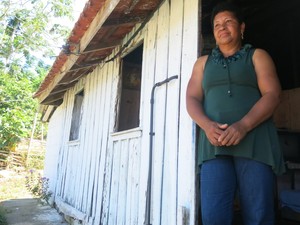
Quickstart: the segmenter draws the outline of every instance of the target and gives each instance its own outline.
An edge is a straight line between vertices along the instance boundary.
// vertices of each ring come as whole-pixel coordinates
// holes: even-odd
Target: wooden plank
[[[56,167],[57,171],[58,171],[56,181],[52,181],[55,182],[55,186],[54,188],[55,190],[53,198],[55,198],[55,196],[59,195],[61,188],[60,189],[61,174],[60,170],[61,164],[61,156],[62,152],[63,140],[64,123],[62,123],[61,131],[62,135],[60,138],[60,143],[57,150],[58,151],[58,155]],[[63,111],[63,106],[66,104],[62,104],[57,110],[60,110],[62,115],[61,116],[61,120],[62,122],[64,117],[65,111],[64,109]],[[52,146],[52,144],[47,141],[46,151],[50,151],[50,149]],[[48,132],[50,132],[50,123],[52,123],[52,121],[50,119],[48,130],[49,128]],[[55,129],[51,129],[51,132],[55,133]],[[45,159],[49,160],[48,158]]]
[[[88,156],[87,162],[89,163],[86,168],[87,168],[85,176],[87,177],[85,184],[86,184],[85,189],[85,194],[83,197],[84,207],[86,212],[90,213],[90,209],[92,192],[93,174],[94,176],[95,158],[95,144],[98,137],[93,135],[95,135],[95,125],[96,116],[98,113],[96,110],[97,103],[96,105],[95,102],[97,91],[98,86],[94,79],[91,80],[92,85],[90,91],[90,102],[89,104],[91,105],[90,109],[89,109],[91,113],[89,117],[88,129],[86,139],[85,141],[88,142],[85,147],[86,153]],[[95,76],[95,69],[92,74],[93,75]]]
[[[80,181],[81,183],[80,176],[80,172],[82,168],[82,157],[81,159],[82,154],[82,150],[79,146],[73,153],[75,156],[76,154],[74,165],[76,165],[74,169],[74,172],[75,176],[74,181],[73,181],[75,185],[73,186],[74,200],[73,206],[78,209],[79,207],[80,209],[81,202],[79,201],[80,197],[79,198],[80,194],[79,191],[78,191],[80,187]]]
[[[129,140],[129,153],[128,174],[127,178],[128,182],[128,185],[126,199],[127,197],[126,204],[126,219],[125,224],[128,225],[138,225],[138,214],[140,205],[139,198],[139,189],[140,183],[139,185],[140,175],[140,163],[141,159],[140,157],[141,153],[140,138],[134,138]]]
[[[109,140],[108,141],[104,147],[107,151],[104,157],[101,157],[101,160],[103,160],[105,166],[103,169],[103,174],[105,174],[104,180],[102,188],[98,188],[99,191],[101,191],[102,197],[101,208],[101,212],[100,217],[96,216],[96,219],[101,218],[99,222],[102,224],[108,224],[109,212],[110,195],[111,179],[112,175],[111,173],[112,169],[113,155],[114,154],[113,147],[113,142]],[[120,61],[116,60],[114,61],[109,63],[111,69],[109,74],[111,75],[112,79],[111,85],[112,85],[111,99],[108,99],[109,102],[112,98],[113,99],[115,104],[110,104],[110,111],[106,110],[108,111],[110,116],[115,114],[116,103],[115,103],[118,95],[118,91],[117,86],[118,88],[119,77],[117,72],[119,68],[119,62]],[[109,131],[113,131],[114,129],[114,120],[108,120]]]
[[[126,140],[124,140],[120,141],[121,146],[120,151],[121,156],[120,157],[120,165],[119,163],[120,170],[120,174],[118,182],[119,182],[119,187],[117,195],[118,201],[117,207],[116,216],[117,219],[115,224],[122,225],[126,225],[126,209],[127,207],[126,196],[128,184],[128,158],[129,160],[128,153],[131,146],[129,146],[129,139]]]
[[[73,190],[74,180],[74,172],[76,167],[74,162],[76,158],[76,154],[73,153],[78,149],[78,145],[69,145],[67,149],[66,147],[66,151],[68,155],[66,159],[67,163],[66,174],[65,188],[64,190],[65,194],[64,196],[68,203],[74,206],[74,194]]]
[[[183,0],[172,0],[170,8],[170,19],[169,42],[168,69],[168,78],[178,74],[178,79],[170,81],[167,85],[167,99],[165,127],[165,149],[164,172],[163,176],[164,180],[162,192],[162,220],[161,224],[177,224],[177,206],[178,166],[178,139],[179,127],[178,123],[179,119],[179,106],[180,98],[179,94],[180,88],[180,80],[182,48],[183,8]]]
[[[190,220],[190,213],[188,208],[181,206],[178,207],[178,213],[177,211],[178,216],[178,220],[176,224],[179,225],[185,225],[192,224],[196,224],[195,222],[191,221]]]
[[[101,217],[100,224],[108,224],[109,214],[110,195],[111,182],[112,176],[112,167],[113,157],[114,152],[112,148],[111,147],[109,152],[108,150],[106,165],[105,163],[105,177],[103,189],[102,204]]]
[[[71,121],[73,104],[74,102],[74,92],[79,85],[82,85],[83,81],[80,81],[74,88],[70,90],[66,93],[64,102],[60,108],[64,107],[64,114],[62,119],[64,122],[62,126],[63,128],[62,146],[59,158],[59,168],[60,172],[58,177],[58,181],[57,190],[57,195],[68,200],[70,202],[74,201],[74,195],[73,189],[74,181],[73,179],[75,175],[74,171],[75,166],[74,166],[76,158],[73,157],[74,151],[78,142],[69,142],[69,132]]]
[[[84,221],[87,216],[86,214],[78,210],[72,206],[66,203],[65,200],[60,197],[57,197],[56,200],[57,207],[58,207],[60,211],[67,215],[71,217],[76,218],[79,220],[83,220]]]
[[[111,110],[105,110],[105,125],[107,128],[107,132],[102,136],[105,138],[102,144],[103,148],[109,151],[114,151],[113,146],[113,142],[110,138],[110,134],[114,129],[115,119],[111,118],[111,115],[117,116],[115,111],[117,102],[118,94],[118,88],[120,80],[119,77],[120,64],[119,57],[112,62],[109,63],[108,77],[109,83],[107,87],[110,93],[110,98],[106,98],[105,104],[105,108]],[[104,200],[107,200],[107,205],[103,205],[102,208],[102,212],[105,217],[105,212],[108,213],[109,206],[110,202],[110,190],[111,186],[105,186],[101,189],[103,196]],[[111,178],[112,180],[111,171],[109,176],[105,177],[104,184],[111,184]],[[105,163],[107,160],[113,160],[105,155],[103,157]],[[108,216],[106,213],[106,222],[104,219],[103,223],[108,223]],[[107,161],[110,162],[110,170],[112,167],[113,161]],[[103,168],[104,174],[106,174],[107,167]],[[120,49],[115,49],[114,55],[119,50]],[[108,209],[105,211],[105,207]]]
[[[89,87],[91,82],[89,77],[88,79],[86,79],[85,85],[79,81],[78,85],[75,86],[74,91],[74,95],[83,89],[84,91],[84,97],[82,107],[82,113],[83,111],[80,128],[79,139],[75,142],[78,142],[78,147],[76,150],[72,151],[72,155],[73,153],[75,159],[71,161],[72,164],[74,168],[75,177],[73,181],[72,187],[73,189],[72,193],[73,197],[72,205],[76,208],[82,210],[80,211],[85,211],[82,207],[82,198],[83,192],[81,191],[83,187],[84,183],[82,179],[83,175],[82,174],[84,170],[83,169],[85,165],[84,154],[85,132],[87,125],[88,103]]]
[[[105,181],[105,161],[108,153],[107,145],[107,141],[109,133],[109,129],[108,125],[109,123],[109,119],[107,115],[109,103],[106,99],[110,99],[111,89],[111,84],[112,80],[111,76],[112,66],[112,62],[102,67],[99,67],[99,72],[102,78],[98,84],[102,86],[101,91],[99,94],[101,98],[101,108],[100,112],[99,117],[101,121],[98,128],[98,134],[102,141],[98,140],[99,157],[98,159],[99,163],[98,169],[96,174],[96,178],[98,178],[97,184],[94,189],[96,197],[95,202],[93,205],[93,215],[95,215],[95,224],[100,224],[102,204],[103,198],[103,188]]]
[[[99,73],[98,68],[96,68],[93,72],[93,78],[92,82],[94,83],[94,95],[92,100],[92,104],[95,106],[93,110],[94,110],[93,115],[94,116],[92,133],[90,135],[90,140],[88,141],[92,141],[91,150],[92,150],[91,155],[91,168],[89,178],[89,184],[87,194],[88,192],[87,207],[87,214],[89,215],[89,219],[88,224],[93,224],[95,218],[93,213],[94,211],[93,207],[95,203],[97,197],[95,191],[95,186],[97,186],[98,178],[96,174],[98,173],[99,161],[100,153],[101,149],[98,148],[98,142],[101,142],[101,137],[98,132],[99,132],[98,128],[101,123],[100,116],[102,116],[101,111],[101,106],[102,108],[101,101],[102,97],[100,93],[103,88],[100,82],[98,81],[103,78],[102,77]]]
[[[194,138],[195,134],[192,120],[190,118],[186,110],[186,103],[185,98],[187,85],[192,69],[194,63],[197,58],[198,40],[198,0],[192,0],[190,1],[184,1],[183,41],[183,48],[182,59],[181,82],[180,105],[179,136],[178,169],[178,194],[178,207],[184,207],[186,213],[189,218],[190,224],[194,224],[195,218],[195,171],[195,140]],[[179,225],[183,218],[178,218],[177,221]]]
[[[76,156],[79,157],[82,161],[80,167],[79,174],[78,172],[79,180],[79,184],[78,182],[79,187],[76,199],[78,205],[78,209],[84,212],[85,212],[86,208],[85,202],[83,201],[87,198],[86,195],[86,188],[88,184],[87,177],[88,172],[87,171],[90,164],[89,159],[90,161],[89,152],[90,154],[89,139],[89,129],[91,122],[90,118],[92,117],[91,112],[92,114],[91,94],[91,90],[93,86],[90,77],[87,80],[85,87],[84,94],[83,109],[82,122],[80,130],[80,155]]]
[[[59,161],[58,162],[58,169],[60,172],[58,174],[58,180],[56,188],[56,195],[58,196],[62,196],[64,179],[64,175],[65,171],[64,169],[65,167],[63,166],[64,162],[63,160],[64,152],[63,148],[61,148]]]
[[[85,82],[85,79],[83,79],[77,83],[69,92],[67,92],[69,97],[69,101],[67,104],[68,110],[68,114],[64,120],[67,128],[65,131],[64,139],[65,145],[66,146],[65,151],[68,149],[69,155],[69,157],[63,160],[67,160],[68,165],[68,169],[66,172],[66,176],[70,177],[69,181],[66,185],[65,188],[65,192],[68,194],[64,197],[68,198],[68,203],[74,205],[72,206],[76,207],[76,197],[75,193],[78,193],[74,191],[74,190],[77,185],[76,181],[77,175],[78,162],[79,150],[80,150],[79,145],[80,144],[79,140],[71,141],[69,141],[69,137],[71,122],[73,108],[74,102],[74,98],[76,93],[81,90]]]
[[[72,166],[73,172],[75,175],[75,177],[71,184],[68,185],[72,185],[72,193],[70,189],[69,192],[68,190],[70,196],[72,194],[72,201],[68,200],[70,201],[67,202],[76,208],[79,209],[82,203],[77,200],[78,198],[79,192],[75,190],[81,182],[78,175],[81,171],[81,169],[79,170],[78,168],[82,168],[81,164],[83,163],[82,160],[78,160],[81,158],[82,147],[81,149],[80,144],[81,144],[79,140],[82,138],[82,125],[81,123],[79,135],[79,139],[71,142],[68,142],[68,146],[69,148],[72,146],[76,146],[77,148],[70,152],[73,156],[74,154],[74,159],[70,158],[70,162],[69,162]],[[73,95],[75,96],[78,89],[78,88],[76,85],[73,89]],[[73,108],[74,107],[70,107],[72,111]],[[84,102],[83,103],[82,107],[84,107]],[[82,121],[84,121],[84,118],[82,118]],[[84,100],[82,100],[85,101],[85,97],[84,96]],[[76,183],[75,187],[73,184],[75,184]],[[72,114],[71,117],[72,119]]]
[[[72,181],[71,185],[72,191],[70,191],[70,194],[72,194],[72,202],[68,202],[71,203],[75,207],[79,209],[81,205],[81,201],[78,201],[80,194],[79,190],[78,192],[76,188],[81,186],[77,184],[80,184],[81,182],[79,174],[81,173],[82,167],[82,159],[81,157],[83,153],[83,148],[82,150],[81,146],[83,143],[82,137],[84,132],[83,131],[85,128],[85,122],[84,113],[83,116],[82,121],[81,123],[79,137],[80,139],[73,142],[69,142],[68,143],[68,146],[75,145],[77,146],[77,148],[72,150],[70,154],[74,155],[74,159],[70,159],[70,163],[72,164],[72,172],[74,173],[75,177]],[[86,79],[84,78],[83,78],[74,86],[72,95],[74,96],[84,88],[86,83]],[[85,99],[83,102],[82,108],[83,107],[83,112],[87,110],[84,109],[85,107]],[[71,118],[72,116],[73,107],[70,107]],[[68,142],[69,136],[67,137],[66,137]],[[71,120],[69,117],[70,122],[71,124]]]
[[[68,121],[66,118],[71,118],[72,112],[71,110],[74,103],[74,95],[72,95],[72,90],[69,90],[66,94],[66,101],[65,109],[66,111],[65,116],[65,121],[66,121],[64,129],[63,142],[61,152],[60,170],[61,174],[60,181],[60,193],[59,193],[61,197],[64,197],[65,193],[65,182],[67,171],[67,162],[68,156],[67,152],[68,146],[67,144],[69,139],[69,133],[71,125],[71,120],[69,119]]]
[[[97,95],[94,103],[97,107],[95,111],[97,115],[95,123],[95,130],[93,139],[95,143],[94,151],[96,151],[95,159],[96,161],[95,167],[95,171],[93,175],[94,179],[93,183],[92,190],[90,190],[93,194],[93,198],[91,204],[91,211],[90,213],[94,219],[96,215],[98,197],[99,199],[98,192],[98,187],[103,181],[104,176],[103,173],[99,173],[101,166],[101,156],[105,156],[106,152],[106,148],[102,150],[101,146],[103,139],[107,139],[102,135],[108,132],[107,131],[104,126],[105,120],[103,120],[104,116],[105,109],[104,102],[107,97],[106,92],[106,87],[108,84],[106,83],[108,74],[103,72],[100,68],[101,67],[97,67],[95,73],[96,79],[95,83],[97,84]]]
[[[97,69],[95,69],[90,76],[91,76],[91,81],[94,85],[93,86],[93,91],[92,89],[93,95],[91,100],[91,104],[95,107],[92,108],[93,115],[92,113],[92,123],[90,126],[90,130],[91,134],[87,136],[89,137],[88,142],[90,142],[90,150],[91,148],[90,156],[91,154],[90,161],[90,170],[88,173],[88,178],[89,180],[87,190],[86,207],[86,211],[87,215],[92,216],[90,220],[93,218],[92,213],[92,207],[94,199],[94,193],[93,191],[95,183],[95,179],[96,179],[95,175],[98,163],[97,156],[98,149],[97,148],[97,143],[100,138],[98,135],[97,128],[101,122],[99,113],[101,109],[99,108],[98,95],[99,97],[98,90],[101,89],[101,85],[98,82],[98,78],[99,76],[97,72]]]
[[[113,41],[109,43],[105,43],[101,42],[100,43],[90,44],[80,55],[85,54],[98,51],[101,50],[103,50],[117,47],[120,43],[119,39],[118,41],[114,41],[113,43]],[[98,59],[98,63],[99,65],[99,61]]]
[[[153,178],[152,182],[153,202],[152,208],[153,216],[153,224],[161,224],[161,219],[162,207],[161,203],[162,199],[162,190],[164,179],[163,175],[164,167],[165,148],[164,147],[165,134],[166,98],[166,85],[162,85],[155,89],[154,98],[154,113],[153,118],[155,137],[154,135],[153,154]],[[167,1],[158,9],[157,32],[156,58],[155,73],[155,83],[160,82],[166,79],[168,71],[168,66],[166,62],[168,61],[168,50],[169,38],[168,34],[169,26],[169,2]]]
[[[78,141],[74,141],[70,142],[69,139],[70,129],[71,125],[71,121],[74,104],[75,94],[75,88],[72,88],[68,94],[69,98],[69,102],[67,103],[71,105],[71,107],[68,107],[68,118],[67,123],[68,129],[65,134],[65,140],[67,144],[65,145],[64,152],[64,159],[63,157],[65,167],[64,170],[65,171],[64,178],[65,179],[64,184],[62,197],[68,202],[72,202],[72,196],[70,192],[70,187],[72,164],[72,151],[69,149],[72,149],[74,145],[75,146],[77,147],[78,145]]]
[[[118,203],[118,193],[120,185],[120,171],[121,151],[121,143],[116,141],[113,145],[113,149],[114,155],[112,165],[112,175],[111,180],[110,193],[109,208],[108,225],[113,225],[117,224],[117,213],[118,207],[117,209]]]
[[[50,199],[50,204],[52,205],[57,192],[55,187],[56,187],[58,179],[58,175],[57,164],[59,161],[59,155],[62,143],[63,129],[64,122],[63,120],[63,116],[64,112],[61,107],[60,107],[55,110],[55,111],[52,116],[50,122],[49,120],[48,128],[46,148],[47,150],[45,154],[45,159],[44,176],[48,178],[49,178],[49,190],[53,193]]]
[[[141,171],[139,183],[139,201],[138,224],[144,224],[145,220],[145,211],[147,190],[147,186],[149,163],[149,149],[150,113],[150,107],[151,89],[154,84],[154,75],[155,67],[156,51],[155,47],[156,45],[157,16],[157,11],[149,22],[146,27],[144,45],[142,73],[141,100],[141,109],[140,114],[141,122],[143,129],[143,135],[141,141],[141,146],[147,149],[141,152],[141,164],[140,171]]]
[[[98,137],[95,137],[95,127],[96,123],[95,122],[97,113],[96,108],[97,104],[95,104],[95,101],[98,87],[95,81],[95,70],[89,75],[91,84],[89,92],[89,96],[87,96],[89,99],[89,115],[87,115],[88,121],[86,130],[86,134],[85,138],[84,143],[85,154],[87,154],[87,162],[85,176],[85,182],[84,191],[82,199],[84,213],[85,211],[89,217],[91,210],[91,200],[93,193],[92,193],[94,173],[95,173],[95,162],[96,164],[95,158],[96,150],[94,146]],[[90,216],[88,219],[92,219]]]
[[[142,132],[141,128],[137,127],[139,128],[135,128],[127,130],[114,133],[111,134],[111,139],[112,141],[123,140],[127,139],[138,138],[142,136]]]
[[[63,158],[62,156],[63,152],[64,140],[63,138],[65,130],[65,123],[63,123],[62,133],[63,133],[62,137],[61,138],[61,145],[59,150],[59,154],[57,164],[57,169],[59,172],[57,178],[56,186],[56,190],[55,195],[60,196],[61,192],[61,187],[62,173],[61,169],[62,159]],[[63,112],[62,120],[64,121],[66,110],[64,110],[65,108],[66,103],[64,102],[60,107],[60,108]]]

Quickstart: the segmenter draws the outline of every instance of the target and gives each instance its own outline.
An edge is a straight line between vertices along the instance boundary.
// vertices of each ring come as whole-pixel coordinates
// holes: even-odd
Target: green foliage
[[[55,47],[56,51],[60,46],[53,46],[66,37],[69,32],[68,28],[62,25],[59,21],[71,19],[72,12],[73,10],[71,6],[72,0],[33,0],[29,1],[17,0],[2,0],[0,6],[0,34],[0,65],[4,69],[11,71],[11,67],[14,63],[23,69],[35,67],[42,57],[46,58],[54,55]]]
[[[60,23],[71,17],[73,10],[71,6],[72,0],[1,0],[0,9],[0,149],[12,151],[21,138],[30,137],[34,119],[38,106],[37,100],[32,98],[39,85],[49,70],[50,65],[53,61],[53,57],[60,48],[57,43],[66,38],[70,29]],[[36,137],[41,135],[41,125],[37,123],[37,130]]]
[[[17,74],[14,76],[4,73],[0,71],[0,138],[0,149],[10,148],[14,148],[17,143],[21,138],[30,136],[31,129],[33,122],[34,116],[37,110],[37,100],[32,98],[32,96],[37,85],[41,78],[35,77],[26,77],[26,74]]]

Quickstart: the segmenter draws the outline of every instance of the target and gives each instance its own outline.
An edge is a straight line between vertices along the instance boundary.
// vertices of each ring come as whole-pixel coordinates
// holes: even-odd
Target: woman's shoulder
[[[197,59],[196,64],[204,66],[209,56],[210,55],[204,55],[202,56],[201,56]]]
[[[209,55],[202,55],[204,56],[200,56],[199,59],[198,57],[194,64],[193,69],[193,74],[197,75],[201,75],[203,73],[205,66],[208,56]]]
[[[202,61],[200,62],[205,61],[206,61],[209,56],[208,53],[207,55],[203,55],[198,58],[197,61]]]
[[[258,56],[265,55],[269,55],[269,54],[265,49],[259,48],[255,48],[254,50],[254,54]]]
[[[204,56],[200,56],[196,61],[194,65],[194,70],[198,71],[199,72],[204,70],[206,62],[208,58],[208,55],[202,55]]]
[[[259,48],[255,48],[255,50],[254,50],[252,58],[253,58],[253,61],[260,62],[264,62],[266,60],[268,61],[273,59],[271,57],[270,55],[265,49]]]

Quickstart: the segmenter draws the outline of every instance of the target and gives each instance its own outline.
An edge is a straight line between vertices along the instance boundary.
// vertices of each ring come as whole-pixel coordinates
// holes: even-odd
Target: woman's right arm
[[[202,84],[204,67],[208,56],[202,56],[195,62],[191,76],[187,87],[186,96],[186,104],[187,110],[192,119],[205,131],[207,137],[211,143],[216,146],[219,146],[220,144],[218,141],[218,139],[223,130],[227,128],[227,124],[220,124],[215,122],[208,118],[203,109],[202,102],[203,104],[203,91]]]

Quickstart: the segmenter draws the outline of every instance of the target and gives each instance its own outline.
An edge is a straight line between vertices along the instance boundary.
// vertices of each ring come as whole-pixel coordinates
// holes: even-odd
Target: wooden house
[[[35,94],[41,104],[42,120],[49,122],[45,168],[45,176],[50,179],[50,190],[53,194],[51,200],[57,209],[76,224],[103,225],[159,224],[168,225],[182,224],[187,225],[198,224],[198,193],[199,186],[196,163],[197,127],[186,112],[185,99],[186,88],[195,60],[201,55],[208,53],[214,44],[210,26],[210,13],[212,8],[218,1],[210,0],[88,0],[67,41],[48,74]],[[279,75],[284,89],[293,89],[300,86],[300,72],[297,39],[300,35],[299,29],[294,28],[298,26],[300,2],[295,0],[284,3],[280,1],[235,0],[244,9],[246,21],[245,41],[269,51],[278,66]],[[296,133],[296,129],[285,128]]]

